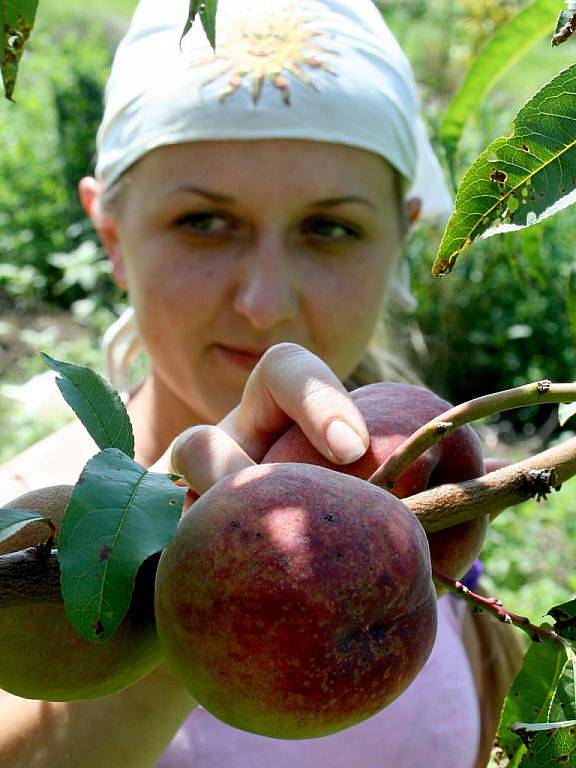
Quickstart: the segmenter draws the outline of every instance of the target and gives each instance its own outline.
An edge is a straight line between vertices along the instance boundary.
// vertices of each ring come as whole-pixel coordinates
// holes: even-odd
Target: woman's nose
[[[291,260],[288,248],[278,237],[262,237],[259,242],[253,244],[241,259],[239,282],[236,291],[234,303],[235,310],[249,321],[254,328],[263,331],[268,330],[280,323],[293,317],[298,312],[298,300],[297,277],[295,265]]]

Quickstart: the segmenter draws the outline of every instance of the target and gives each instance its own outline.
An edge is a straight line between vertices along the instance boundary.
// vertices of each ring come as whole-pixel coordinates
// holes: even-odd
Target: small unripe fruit
[[[30,603],[9,603],[0,607],[0,688],[20,697],[53,701],[65,701],[93,698],[111,694],[134,683],[161,663],[163,658],[155,627],[153,608],[154,563],[146,562],[140,569],[131,606],[121,625],[107,642],[100,644],[92,643],[81,636],[67,617],[62,599],[55,589],[53,597]],[[7,508],[32,509],[50,518],[58,530],[72,492],[72,486],[53,486],[30,492],[7,504]],[[34,546],[47,538],[48,527],[35,522],[0,544],[0,555]]]

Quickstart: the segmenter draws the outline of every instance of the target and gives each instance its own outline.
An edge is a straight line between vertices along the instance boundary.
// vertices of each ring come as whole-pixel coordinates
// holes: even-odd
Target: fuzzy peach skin
[[[407,437],[428,421],[452,406],[427,388],[401,383],[381,382],[361,387],[350,394],[364,417],[371,437],[370,447],[361,459],[348,465],[331,464],[311,444],[298,426],[293,426],[279,438],[263,458],[262,462],[304,462],[329,467],[367,480],[373,473]],[[440,484],[468,480],[484,474],[484,464],[479,439],[470,426],[466,425],[456,429],[426,451],[403,473],[392,492],[397,498],[404,498]],[[487,515],[428,536],[433,567],[445,575],[458,579],[466,572],[481,550],[488,524]]]
[[[373,716],[403,692],[420,671],[431,651],[436,634],[437,610],[426,535],[414,515],[394,495],[358,479],[318,466],[291,463],[254,466],[225,477],[199,498],[181,520],[177,534],[162,555],[157,569],[155,609],[159,636],[169,664],[197,702],[222,721],[249,732],[285,739],[313,738],[331,734]]]

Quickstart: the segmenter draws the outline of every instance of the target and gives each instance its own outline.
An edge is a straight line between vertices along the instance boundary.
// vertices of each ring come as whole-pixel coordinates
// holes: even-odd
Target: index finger
[[[364,454],[368,447],[370,438],[364,419],[343,385],[326,363],[304,347],[289,342],[270,347],[253,370],[246,384],[240,404],[218,424],[253,460],[260,461],[277,438],[295,421],[315,448],[330,461],[340,464],[352,463]]]

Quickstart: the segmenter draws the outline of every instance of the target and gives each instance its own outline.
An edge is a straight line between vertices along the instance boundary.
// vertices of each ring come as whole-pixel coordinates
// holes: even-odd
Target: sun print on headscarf
[[[230,73],[227,86],[220,96],[222,102],[237,91],[248,78],[252,85],[252,101],[257,104],[264,86],[267,81],[280,91],[286,104],[290,104],[291,97],[289,76],[292,75],[308,86],[317,89],[312,74],[305,69],[322,71],[336,75],[318,55],[337,53],[317,43],[315,39],[327,34],[315,31],[306,24],[311,18],[297,11],[294,2],[271,3],[263,10],[262,5],[245,8],[246,18],[233,25],[226,36],[218,42],[214,62],[220,64],[215,72],[203,85],[208,85],[224,75]],[[209,64],[205,60],[198,64]]]

